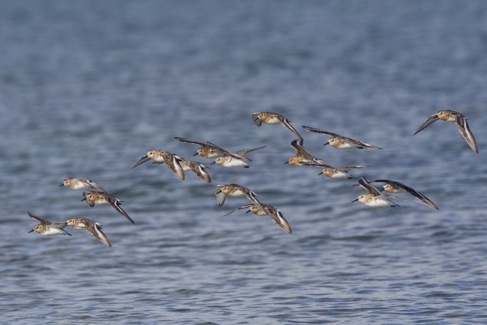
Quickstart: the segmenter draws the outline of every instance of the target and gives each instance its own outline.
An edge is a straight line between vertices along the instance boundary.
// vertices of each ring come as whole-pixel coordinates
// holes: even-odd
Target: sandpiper
[[[78,217],[74,218],[66,219],[65,223],[70,226],[76,229],[85,229],[89,231],[94,237],[107,246],[112,247],[112,246],[107,237],[102,230],[102,225],[95,221],[89,219],[87,218]]]
[[[340,149],[351,149],[355,148],[360,149],[367,149],[365,148],[372,149],[381,150],[382,148],[372,145],[350,138],[342,136],[338,134],[311,127],[307,126],[303,126],[303,128],[310,132],[321,134],[325,134],[331,136],[328,140],[329,141],[323,145],[329,144],[334,147]]]
[[[216,164],[220,165],[224,167],[238,167],[249,168],[249,164],[243,160],[228,156],[224,156],[226,157],[220,157],[218,158],[213,162],[210,164]]]
[[[201,146],[193,156],[200,155],[201,157],[213,159],[212,158],[224,157],[220,147],[214,145],[210,143],[206,143],[195,141],[190,140],[185,138],[177,137],[174,138],[178,140],[178,141],[186,143],[195,144]]]
[[[227,157],[229,156],[246,162],[250,162],[252,160],[244,156],[247,153],[258,149],[265,148],[263,147],[239,150],[235,153],[231,153],[231,152],[227,150],[222,148],[211,142],[206,142],[206,143],[189,140],[185,138],[175,137],[178,141],[187,143],[196,144],[200,146],[200,147],[194,155],[199,155],[205,158],[210,158],[210,159],[222,157]]]
[[[33,219],[39,222],[39,224],[35,225],[32,230],[29,231],[29,233],[34,232],[34,231],[42,235],[47,236],[63,235],[67,235],[71,236],[72,235],[63,229],[68,225],[64,222],[59,222],[53,223],[45,219],[28,212],[28,215]]]
[[[206,170],[206,166],[196,161],[191,160],[181,159],[180,162],[179,162],[184,171],[189,170],[191,170],[193,173],[206,182],[210,183],[211,179],[210,175]]]
[[[298,139],[300,145],[304,144],[303,143],[303,138],[291,124],[289,120],[282,115],[272,112],[256,112],[252,114],[252,119],[256,125],[260,127],[262,123],[273,124],[281,124],[294,134]]]
[[[68,187],[72,189],[77,189],[90,188],[97,189],[101,191],[106,192],[103,188],[94,182],[88,179],[80,178],[65,177],[63,183],[59,185]]]
[[[322,174],[330,178],[335,179],[350,179],[355,178],[351,175],[350,175],[348,171],[353,169],[357,169],[366,168],[366,166],[351,166],[335,167],[324,164],[312,163],[303,163],[303,165],[310,166],[318,167],[322,168],[322,170],[318,175]]]
[[[249,168],[249,163],[248,165],[247,161],[251,161],[249,158],[245,157],[246,154],[253,151],[265,148],[267,146],[262,146],[260,147],[248,149],[240,150],[236,153],[237,155],[229,153],[223,153],[223,157],[220,157],[215,160],[212,164],[216,163],[224,167],[240,167]],[[240,157],[246,158],[245,160]]]
[[[281,229],[290,234],[292,233],[292,229],[288,222],[284,217],[281,212],[281,211],[270,205],[266,204],[262,204],[263,210],[255,204],[251,203],[251,204],[244,205],[238,208],[233,210],[225,215],[229,215],[237,210],[246,209],[250,209],[245,213],[251,212],[257,215],[263,216],[266,215],[270,216],[272,219]]]
[[[182,158],[170,152],[162,150],[157,149],[148,151],[146,155],[141,157],[137,163],[132,167],[132,169],[150,160],[154,160],[155,164],[161,164],[166,163],[168,167],[172,170],[175,175],[182,180],[186,179],[185,178],[184,171],[180,164]]]
[[[109,204],[132,223],[135,224],[135,223],[124,210],[120,206],[123,202],[114,196],[105,192],[87,191],[83,192],[84,199],[82,201],[86,200],[90,207],[92,207],[96,204]]]
[[[312,163],[325,164],[325,162],[324,161],[320,159],[315,157],[311,154],[299,143],[299,139],[296,139],[291,142],[291,146],[292,146],[296,153],[293,157],[289,158],[287,162],[285,163],[298,166],[302,166],[306,163]]]
[[[256,194],[247,188],[243,186],[236,184],[227,184],[225,185],[217,185],[215,192],[216,200],[219,206],[221,206],[224,204],[226,196],[237,197],[241,197],[245,196],[252,202],[264,210],[260,202],[256,199]]]
[[[373,180],[368,183],[380,182],[384,183],[383,188],[386,192],[395,193],[401,193],[408,192],[426,205],[434,209],[439,210],[438,206],[435,204],[423,194],[409,186],[406,185],[400,182],[390,180],[382,179],[376,179],[378,180]]]
[[[387,207],[396,207],[400,206],[391,200],[391,199],[396,197],[387,194],[383,194],[373,186],[369,184],[367,180],[363,177],[360,177],[357,184],[367,191],[367,194],[360,195],[354,200],[351,202],[359,201],[368,206],[376,208]]]
[[[451,110],[440,110],[435,114],[431,115],[418,129],[414,134],[414,135],[418,133],[433,123],[440,119],[444,121],[451,122],[455,122],[461,134],[467,143],[475,153],[479,152],[477,144],[475,139],[471,131],[467,122],[467,118],[462,114],[458,112]]]

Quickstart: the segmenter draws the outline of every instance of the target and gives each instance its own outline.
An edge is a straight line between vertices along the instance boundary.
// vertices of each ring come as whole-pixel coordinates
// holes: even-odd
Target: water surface
[[[487,321],[485,290],[487,282],[485,176],[487,77],[487,7],[483,1],[401,2],[377,1],[203,1],[82,1],[5,1],[0,3],[0,113],[0,171],[2,196],[0,286],[3,323],[118,324],[122,323],[319,324],[483,323]],[[419,189],[440,207],[439,212],[412,202],[398,201],[400,208],[372,209],[352,201],[362,190],[350,187],[355,181],[325,179],[317,169],[283,164],[295,153],[289,145],[294,135],[279,125],[254,126],[250,114],[260,111],[274,111],[287,116],[303,135],[307,149],[331,165],[365,165],[369,168],[352,172],[357,176],[395,179]],[[250,169],[225,169],[199,157],[194,158],[210,166],[213,182],[208,185],[190,173],[183,183],[164,166],[146,164],[130,169],[149,149],[165,149],[190,159],[198,147],[173,140],[175,136],[214,142],[232,151],[264,145],[268,147],[249,155],[253,160]],[[293,227],[293,235],[284,234],[270,219],[240,212],[225,217],[221,216],[248,201],[231,197],[219,208],[213,196],[216,184],[239,183],[257,192],[261,201],[278,207]],[[110,250],[86,232],[70,230],[73,236],[45,237],[28,232],[35,223],[27,216],[28,211],[54,221],[81,215],[101,222],[113,246]],[[58,186],[66,176],[90,178],[124,201],[124,208],[136,222],[135,227],[109,206],[88,207],[79,192]],[[426,118],[440,109],[455,109],[467,115],[481,153],[477,155],[467,145],[453,124],[438,122],[413,137],[413,133]],[[302,124],[317,127],[383,147],[381,151],[368,150],[342,151],[322,146],[327,138],[301,129]]]

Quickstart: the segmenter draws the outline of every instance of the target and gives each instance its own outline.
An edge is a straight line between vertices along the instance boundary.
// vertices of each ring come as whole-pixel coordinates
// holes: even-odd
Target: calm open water
[[[0,322],[14,324],[206,324],[487,324],[487,206],[485,194],[487,176],[487,2],[478,1],[275,1],[0,1],[0,151],[2,206],[0,248]],[[395,179],[419,189],[440,207],[439,212],[411,202],[398,201],[400,208],[374,209],[351,201],[363,191],[351,187],[355,180],[331,180],[318,175],[319,169],[284,164],[294,153],[289,144],[295,137],[281,125],[254,126],[250,114],[259,111],[274,111],[287,116],[303,135],[307,149],[332,165],[365,165],[369,168],[352,172],[355,176]],[[182,182],[165,167],[147,163],[132,170],[133,164],[150,149],[166,149],[189,159],[198,147],[176,141],[173,136],[213,142],[233,151],[265,145],[265,149],[249,154],[253,161],[249,169],[228,169],[210,164],[213,182],[208,185],[190,173]],[[213,195],[217,184],[239,183],[257,192],[261,201],[278,207],[293,227],[293,235],[284,234],[269,218],[238,212],[226,217],[221,216],[248,201],[231,197],[219,208]],[[46,237],[27,232],[35,225],[27,211],[55,221],[81,215],[102,222],[113,247],[105,247],[86,231],[68,230],[73,236]],[[90,178],[124,201],[124,208],[136,222],[134,226],[107,205],[88,207],[79,191],[58,186],[66,176]],[[413,133],[426,118],[440,109],[455,109],[466,115],[480,148],[478,156],[467,146],[453,123],[438,122],[413,137]],[[302,124],[317,127],[383,147],[383,151],[367,150],[341,151],[322,146],[327,137],[303,131]],[[198,157],[194,158],[209,165],[211,161]]]

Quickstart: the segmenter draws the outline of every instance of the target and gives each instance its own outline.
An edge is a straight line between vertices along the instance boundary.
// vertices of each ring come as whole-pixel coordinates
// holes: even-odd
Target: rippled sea
[[[487,3],[483,1],[120,1],[19,1],[0,1],[0,187],[2,194],[0,277],[0,322],[7,324],[420,324],[487,324],[487,205],[486,201],[487,103]],[[402,193],[398,208],[374,209],[353,201],[362,191],[350,180],[332,180],[319,175],[319,169],[284,164],[295,153],[290,145],[295,136],[280,125],[254,125],[251,113],[270,110],[286,116],[304,137],[304,147],[333,166],[364,165],[369,168],[350,172],[357,177],[393,179],[408,184],[425,194],[441,208],[437,212]],[[293,235],[286,234],[268,218],[237,211],[227,217],[222,215],[248,202],[245,198],[230,198],[219,208],[214,197],[215,186],[235,182],[256,191],[260,201],[277,207],[293,227]],[[47,237],[28,232],[35,224],[28,212],[56,221],[80,215],[101,222],[113,248],[103,245],[86,231],[69,229],[73,236]],[[130,169],[149,149],[163,149],[206,164],[213,179],[209,185],[190,173],[182,182],[164,165],[146,164]],[[261,146],[267,147],[248,155],[253,160],[249,169],[224,168],[194,154],[198,146],[175,141],[174,136],[215,143],[231,151]],[[106,204],[91,208],[82,200],[82,191],[59,186],[66,176],[91,179],[125,202],[123,207],[137,224],[133,225]],[[466,115],[479,146],[479,155],[469,148],[453,123],[437,122],[413,137],[418,126],[440,109],[454,109]],[[383,150],[339,150],[323,145],[328,137],[304,131],[302,124],[320,128],[380,146]]]

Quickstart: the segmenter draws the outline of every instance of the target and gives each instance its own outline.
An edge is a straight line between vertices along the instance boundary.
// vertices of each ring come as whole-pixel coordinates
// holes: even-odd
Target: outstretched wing
[[[433,114],[422,124],[414,134],[414,135],[418,133],[430,125],[438,120],[439,118],[437,114]]]
[[[476,143],[476,141],[468,125],[467,120],[463,115],[459,114],[455,116],[455,122],[459,130],[463,137],[471,148],[477,153],[479,152],[478,147]]]
[[[326,131],[321,129],[308,126],[302,126],[304,129],[310,132],[321,134],[325,134],[334,137],[342,137],[338,134]]]

